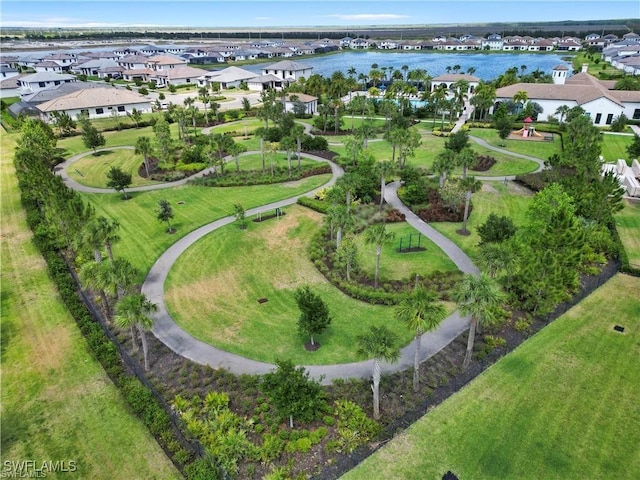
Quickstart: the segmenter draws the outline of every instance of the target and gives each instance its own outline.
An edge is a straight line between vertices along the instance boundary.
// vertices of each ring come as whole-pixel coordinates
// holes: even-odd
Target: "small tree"
[[[142,136],[144,137],[138,137],[135,147],[135,153],[143,156],[145,171],[148,179],[150,177],[149,158],[152,151],[152,146],[151,141],[148,137]]]
[[[313,421],[326,407],[326,402],[322,388],[318,382],[309,378],[309,373],[302,367],[297,367],[289,360],[276,360],[277,370],[263,376],[260,387],[262,391],[269,399],[280,415],[289,418],[290,429],[294,427],[293,421],[294,417],[303,422]]]
[[[123,195],[123,199],[128,199],[129,197],[125,189],[131,185],[132,179],[132,175],[115,166],[111,166],[110,170],[107,173],[108,180],[107,187],[114,188],[117,192],[122,191]]]
[[[510,117],[506,115],[498,117],[494,120],[495,127],[498,131],[498,135],[503,142],[500,146],[504,146],[504,141],[508,138],[511,133],[512,129],[512,121]]]
[[[354,238],[352,235],[347,235],[342,241],[336,252],[336,261],[345,268],[347,281],[351,281],[351,272],[357,269],[358,248]]]
[[[372,377],[373,383],[372,387],[373,397],[374,419],[378,421],[380,417],[379,402],[379,387],[381,376],[381,362],[384,361],[392,363],[397,361],[400,355],[397,345],[397,337],[386,326],[371,326],[368,332],[357,337],[357,352],[362,358],[373,359],[373,372]]]
[[[168,201],[164,199],[160,199],[158,204],[157,217],[158,221],[166,222],[168,226],[167,231],[169,233],[173,233],[174,229],[172,227],[170,222],[174,215],[173,210],[171,205]]]
[[[93,149],[95,155],[97,152],[97,148],[105,145],[106,141],[103,135],[88,121],[82,121],[82,138],[84,146],[87,148]]]
[[[517,228],[509,216],[499,216],[493,213],[491,213],[484,224],[483,224],[478,227],[478,233],[481,239],[480,244],[491,243],[500,243],[512,237],[516,232]]]
[[[127,112],[127,116],[135,123],[136,128],[138,128],[139,124],[142,119],[142,113],[139,109],[134,108],[130,111],[132,112]]]
[[[320,296],[312,292],[309,286],[306,285],[297,289],[294,295],[295,300],[301,313],[297,323],[299,334],[310,336],[310,342],[313,347],[315,344],[313,335],[319,335],[331,324],[331,319],[328,308]]]
[[[246,229],[247,224],[246,223],[246,219],[245,217],[246,213],[244,208],[241,204],[237,203],[235,204],[234,205],[234,215],[240,229]]]

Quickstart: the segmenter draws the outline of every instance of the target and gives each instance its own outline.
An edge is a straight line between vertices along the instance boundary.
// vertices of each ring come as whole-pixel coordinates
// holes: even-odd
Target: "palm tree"
[[[397,339],[394,333],[384,326],[377,327],[372,325],[368,332],[357,337],[357,351],[360,356],[369,359],[373,359],[373,368],[372,381],[374,419],[379,420],[380,416],[379,401],[379,387],[381,375],[381,362],[385,361],[389,363],[394,363],[399,359],[400,353],[396,344]]]
[[[403,78],[406,82],[407,79],[407,76],[409,68],[409,66],[407,65],[403,65],[401,68],[401,69],[403,73]]]
[[[462,180],[467,178],[467,172],[469,168],[474,166],[477,162],[476,154],[471,147],[464,147],[458,155],[456,161],[457,165],[463,168]]]
[[[440,107],[445,101],[447,96],[447,92],[445,88],[441,87],[437,87],[432,94],[431,97],[433,100],[434,106],[434,110],[433,125],[435,125],[436,116]]]
[[[116,308],[117,312],[115,319],[116,325],[122,328],[130,328],[134,345],[137,351],[137,344],[133,328],[137,329],[140,335],[142,343],[144,360],[144,367],[147,372],[149,370],[148,359],[148,349],[145,332],[153,327],[154,322],[150,315],[158,309],[157,305],[151,302],[142,294],[133,294],[124,297],[119,301]]]
[[[209,103],[211,98],[209,94],[208,89],[205,87],[201,87],[198,91],[198,95],[204,106],[205,121],[205,125],[208,125],[208,115],[207,106]]]
[[[444,149],[437,154],[436,155],[435,160],[432,166],[435,173],[439,175],[439,184],[441,188],[445,186],[447,175],[452,172],[456,162],[456,156],[454,151],[448,149]]]
[[[395,235],[391,232],[387,232],[385,223],[380,223],[372,226],[367,229],[364,234],[364,239],[367,244],[372,244],[376,246],[376,260],[374,284],[374,288],[378,288],[378,284],[380,261],[382,246],[393,239]]]
[[[386,179],[395,172],[395,164],[391,161],[381,161],[376,166],[376,170],[381,179],[381,187],[380,196],[381,196],[379,208],[381,212],[383,206],[385,189],[386,185]]]
[[[415,333],[414,371],[413,378],[413,383],[414,391],[418,392],[419,386],[419,371],[421,338],[422,334],[434,330],[444,318],[446,314],[446,310],[442,304],[437,302],[437,295],[426,289],[422,285],[418,285],[415,289],[404,298],[395,308],[395,318],[405,323],[408,329]]]
[[[555,114],[560,116],[559,121],[560,124],[562,124],[567,113],[569,112],[570,108],[566,105],[561,105],[556,109]]]
[[[527,102],[528,98],[528,93],[525,91],[521,90],[516,92],[512,98],[515,103],[519,104],[520,110],[520,111],[524,108],[524,104]]]
[[[87,262],[79,269],[79,277],[81,281],[85,286],[98,292],[107,318],[111,317],[111,311],[107,295],[107,291],[111,289],[112,281],[111,266],[105,262],[101,263],[91,262]]]
[[[478,276],[468,274],[464,276],[462,281],[453,293],[453,299],[457,304],[460,311],[463,315],[470,315],[471,319],[466,354],[463,363],[463,368],[467,368],[470,364],[475,338],[475,334],[477,327],[486,321],[492,320],[495,316],[497,308],[506,297],[495,281],[483,273]]]
[[[233,156],[236,167],[236,171],[238,172],[240,171],[239,162],[239,155],[247,151],[247,147],[245,145],[238,143],[234,141],[230,146],[228,153]]]
[[[142,136],[137,139],[135,147],[135,153],[143,156],[146,174],[148,179],[150,175],[149,161],[149,157],[152,151],[151,140],[147,136]]]
[[[119,258],[111,265],[111,283],[112,289],[119,300],[131,291],[135,284],[138,272],[128,260],[124,258]]]

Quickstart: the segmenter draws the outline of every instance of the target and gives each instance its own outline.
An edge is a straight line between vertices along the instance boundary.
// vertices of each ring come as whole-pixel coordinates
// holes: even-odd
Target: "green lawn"
[[[515,175],[534,171],[538,166],[536,162],[515,157],[502,153],[493,151],[483,147],[471,141],[470,146],[477,154],[493,156],[497,161],[492,168],[484,172],[470,172],[479,176],[494,176]],[[415,156],[407,160],[407,164],[414,167],[418,167],[430,170],[437,154],[443,150],[446,138],[434,136],[422,131],[422,142],[415,152]],[[368,149],[378,161],[392,159],[392,145],[386,141],[368,142]],[[346,155],[346,147],[331,145],[330,149],[342,155]],[[462,175],[462,168],[456,168],[452,174],[456,175]],[[332,143],[335,137],[327,137]]]
[[[83,194],[84,198],[95,206],[97,213],[117,220],[121,224],[120,233],[121,241],[114,245],[114,254],[128,259],[139,271],[139,278],[141,282],[149,269],[162,252],[181,237],[198,227],[222,217],[233,214],[234,203],[241,203],[245,209],[255,207],[309,191],[327,182],[331,174],[325,174],[275,186],[230,187],[226,188],[198,187],[189,185],[141,193],[133,193],[131,200],[123,201],[120,194]],[[165,234],[166,226],[155,218],[159,199],[167,199],[172,206],[175,216],[171,225],[178,230],[176,234]]]
[[[154,140],[155,135],[151,127],[141,127],[143,128],[130,129],[119,131],[104,132],[103,135],[106,141],[105,147],[120,146],[135,146],[138,137],[146,136]],[[61,149],[65,158],[89,150],[83,145],[82,135],[60,139],[57,144],[59,149]],[[173,138],[177,140],[178,134],[178,128],[177,123],[172,123],[170,127]]]
[[[380,279],[397,280],[405,279],[413,274],[417,273],[424,277],[437,271],[445,272],[458,270],[454,263],[433,243],[421,234],[420,246],[426,248],[426,251],[401,253],[397,251],[402,240],[404,249],[408,246],[409,236],[413,233],[412,246],[417,246],[418,238],[418,231],[406,223],[397,223],[387,224],[387,230],[395,235],[394,240],[383,246],[380,263]],[[361,234],[357,240],[359,251],[358,262],[363,271],[373,279],[375,272],[376,245],[365,244]]]
[[[468,236],[461,235],[455,232],[462,227],[462,223],[440,222],[434,222],[429,224],[455,242],[470,258],[475,258],[478,250],[477,246],[480,240],[477,230],[479,226],[483,224],[491,213],[510,217],[516,225],[521,225],[532,196],[512,182],[505,186],[500,182],[484,182],[483,190],[472,195],[473,209],[467,223],[467,228],[472,234]]]
[[[630,167],[632,160],[625,149],[633,142],[633,136],[623,135],[616,135],[604,133],[603,136],[603,141],[601,145],[602,149],[602,155],[606,163],[614,163],[619,159],[625,159]]]
[[[640,269],[640,203],[632,203],[625,200],[625,206],[623,210],[615,215],[617,230],[627,253],[630,265]]]
[[[136,155],[133,150],[127,149],[114,150],[99,152],[97,156],[89,155],[74,163],[68,170],[68,175],[80,183],[87,186],[102,188],[106,188],[107,178],[107,174],[112,166],[119,168],[132,175],[132,187],[155,184],[159,182],[146,179],[138,175],[138,168],[143,162],[142,155]]]
[[[259,223],[249,222],[248,230],[240,230],[233,224],[216,231],[196,243],[182,255],[171,270],[166,285],[166,299],[169,310],[177,323],[199,339],[229,351],[254,359],[271,362],[278,358],[288,358],[297,364],[325,364],[358,361],[353,347],[357,335],[364,333],[370,325],[386,324],[401,337],[403,346],[411,341],[411,333],[399,322],[394,321],[392,307],[376,306],[353,300],[328,283],[308,259],[307,248],[312,236],[319,227],[321,215],[298,205],[286,209],[286,215],[278,220],[274,219]],[[328,330],[316,339],[323,345],[317,352],[308,352],[302,347],[305,340],[297,334],[296,324],[299,314],[294,298],[295,289],[307,283],[328,305],[333,321]],[[260,298],[267,298],[269,302],[258,304]]]
[[[258,153],[259,154],[247,154],[239,157],[239,165],[241,170],[262,170],[262,155]],[[288,164],[287,159],[287,155],[282,153],[276,153],[273,157],[273,161],[271,158],[271,154],[267,153],[265,157],[266,172],[270,172],[269,171],[272,160],[274,167],[281,167],[286,168]],[[305,158],[301,158],[301,164],[303,167],[312,166],[320,166],[324,164]],[[294,152],[291,156],[291,163],[294,171],[298,164],[297,157]],[[235,163],[232,159],[226,169],[230,171],[235,171]]]
[[[469,131],[470,135],[483,139],[488,143],[493,146],[517,153],[528,155],[539,158],[546,161],[552,154],[561,152],[561,145],[560,138],[554,134],[554,142],[538,141],[533,141],[509,139],[505,140],[500,139],[495,129],[490,129],[474,128]]]
[[[181,477],[142,423],[135,417],[100,365],[89,354],[86,343],[74,321],[60,301],[42,258],[32,243],[32,236],[26,224],[19,197],[12,160],[17,134],[7,134],[3,131],[1,135],[2,196],[1,207],[2,301],[0,318],[2,331],[1,348],[2,371],[1,384],[1,457],[4,462],[37,461],[75,461],[78,469],[75,473],[52,475],[57,477],[102,479],[125,478],[176,479]]]
[[[640,404],[638,400],[640,341],[640,304],[636,293],[640,290],[640,279],[618,274],[604,286],[520,347],[497,363],[462,390],[434,409],[376,453],[343,477],[347,480],[379,478],[408,479],[412,478],[439,479],[450,469],[461,479],[577,480],[614,478],[630,480],[640,478]],[[613,331],[614,323],[627,328],[623,334]]]
[[[256,118],[246,118],[241,120],[222,124],[214,127],[211,129],[211,133],[222,133],[235,132],[235,135],[239,136],[243,136],[246,134],[252,134],[257,128],[264,127],[264,121]]]

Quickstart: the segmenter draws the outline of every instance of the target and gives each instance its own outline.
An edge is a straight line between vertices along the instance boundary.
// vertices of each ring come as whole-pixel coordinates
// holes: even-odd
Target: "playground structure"
[[[408,239],[405,237],[400,238],[399,246],[397,250],[398,253],[408,253],[413,252],[424,251],[427,249],[421,246],[422,233],[410,233]]]
[[[543,135],[535,131],[535,127],[533,124],[533,120],[528,116],[524,121],[524,126],[519,130],[512,132],[512,135],[519,136],[526,138],[543,138]]]

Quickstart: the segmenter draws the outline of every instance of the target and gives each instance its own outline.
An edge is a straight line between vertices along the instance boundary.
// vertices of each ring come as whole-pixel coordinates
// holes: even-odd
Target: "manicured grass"
[[[259,154],[247,154],[239,157],[239,165],[241,170],[262,170],[262,155],[258,153]],[[273,157],[273,163],[274,167],[282,167],[286,168],[288,164],[287,159],[287,155],[282,153],[276,153]],[[303,167],[308,166],[321,166],[324,164],[319,162],[305,158],[301,158],[301,164]],[[268,152],[265,156],[265,162],[266,172],[270,172],[271,158],[271,154]],[[298,164],[297,157],[294,152],[291,156],[292,169],[295,171]],[[235,163],[232,159],[228,164],[227,170],[231,171],[235,171]]]
[[[241,136],[245,135],[245,131],[248,134],[252,134],[257,128],[264,127],[264,121],[256,118],[246,118],[241,120],[227,123],[216,126],[211,129],[211,133],[221,133],[236,132],[236,135]]]
[[[625,200],[625,208],[615,216],[617,230],[624,246],[629,260],[630,265],[636,268],[640,268],[640,203],[632,203]]]
[[[638,324],[640,309],[637,293],[640,289],[640,279],[618,274],[593,294],[488,370],[464,389],[433,410],[371,457],[343,477],[348,480],[379,478],[441,478],[449,469],[462,479],[550,479],[577,480],[603,478],[640,479],[640,406],[637,395],[640,378],[640,328]],[[614,324],[626,326],[623,334],[613,331]]]
[[[1,415],[1,456],[3,461],[63,461],[75,460],[77,472],[58,475],[79,478],[103,479],[124,478],[176,479],[181,477],[142,423],[135,417],[100,365],[89,354],[87,344],[70,315],[62,304],[46,270],[46,265],[31,241],[32,235],[26,224],[19,197],[12,160],[16,136],[3,132],[1,136],[2,196],[1,206],[2,288],[1,328],[2,332],[1,357],[2,362]]]
[[[387,224],[387,230],[395,235],[394,240],[383,246],[380,263],[380,279],[397,280],[405,279],[417,273],[424,277],[437,271],[443,272],[458,271],[455,265],[436,245],[422,234],[420,241],[420,246],[427,249],[425,251],[401,253],[397,251],[402,238],[404,248],[408,248],[409,235],[413,233],[412,246],[417,246],[419,232],[405,222],[399,223]],[[358,235],[357,240],[359,251],[358,259],[361,269],[373,279],[375,273],[376,245],[365,244],[362,235]]]
[[[198,227],[222,217],[233,214],[233,204],[240,203],[248,209],[309,191],[327,182],[331,174],[325,174],[275,186],[228,187],[224,188],[185,186],[140,193],[132,193],[130,200],[123,201],[120,194],[85,194],[84,198],[94,205],[97,213],[117,220],[120,224],[121,241],[113,246],[115,255],[127,258],[139,271],[139,280],[141,281],[160,254],[181,237]],[[156,213],[159,199],[166,199],[172,205],[175,216],[171,226],[177,229],[177,234],[166,234],[166,225],[157,220]]]
[[[625,159],[630,167],[632,160],[625,149],[633,142],[633,136],[625,135],[618,135],[603,133],[603,140],[601,145],[602,149],[602,155],[606,163],[614,163],[619,159]]]
[[[401,323],[393,320],[393,308],[371,305],[351,299],[327,282],[308,259],[307,249],[312,236],[319,228],[321,215],[298,205],[287,208],[285,217],[258,223],[249,222],[248,230],[240,230],[233,224],[215,231],[192,246],[178,260],[170,272],[166,285],[166,301],[173,318],[184,328],[197,338],[226,350],[254,359],[271,362],[278,358],[288,358],[297,364],[327,364],[358,361],[354,348],[356,336],[365,332],[370,325],[385,324],[400,336],[403,345],[409,343],[412,335]],[[307,352],[302,344],[309,339],[298,336],[296,324],[299,314],[294,298],[295,289],[307,283],[327,304],[333,320],[329,328],[315,339],[323,345],[317,352]],[[260,298],[268,299],[267,303],[257,303]]]
[[[106,188],[106,184],[108,180],[107,175],[111,167],[117,167],[132,175],[132,187],[155,184],[159,182],[148,180],[138,175],[138,170],[143,161],[141,155],[135,155],[134,150],[126,149],[118,149],[99,152],[97,156],[90,154],[73,164],[68,170],[68,175],[80,183],[87,186],[102,188]]]
[[[478,155],[488,155],[493,157],[498,161],[492,168],[484,172],[470,172],[471,175],[484,176],[496,176],[515,175],[534,171],[538,166],[536,162],[511,156],[503,153],[493,151],[483,147],[471,141],[470,146]],[[415,150],[415,156],[407,160],[407,164],[414,167],[418,167],[430,170],[435,160],[436,155],[444,149],[446,138],[434,136],[421,131],[422,144]],[[392,145],[386,141],[368,142],[368,149],[378,161],[392,159]],[[330,145],[331,150],[337,152],[341,155],[346,155],[346,147]],[[457,168],[453,170],[453,175],[462,175],[462,168]],[[327,137],[332,142],[334,137]]]
[[[474,128],[469,131],[470,135],[483,139],[488,143],[493,146],[517,153],[528,155],[539,158],[546,161],[552,154],[561,152],[561,145],[560,138],[555,134],[553,142],[540,141],[507,139],[503,141],[498,135],[496,129],[490,129]]]
[[[137,139],[142,136],[148,136],[153,142],[156,137],[151,127],[141,127],[143,128],[130,129],[119,131],[104,132],[103,135],[106,141],[105,147],[120,146],[124,145],[135,146]],[[81,134],[73,137],[65,138],[58,141],[58,148],[62,151],[65,158],[88,150],[84,145]],[[171,132],[174,139],[178,139],[178,127],[176,123],[170,125]]]
[[[462,227],[462,223],[440,222],[429,223],[430,225],[452,240],[468,255],[472,258],[476,258],[478,250],[477,246],[480,240],[477,230],[479,226],[483,224],[491,213],[510,217],[517,226],[523,224],[525,213],[533,196],[511,181],[506,187],[500,182],[484,182],[485,184],[482,191],[473,194],[472,199],[473,209],[467,223],[467,228],[472,234],[468,236],[461,235],[455,232]]]

